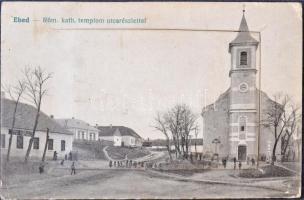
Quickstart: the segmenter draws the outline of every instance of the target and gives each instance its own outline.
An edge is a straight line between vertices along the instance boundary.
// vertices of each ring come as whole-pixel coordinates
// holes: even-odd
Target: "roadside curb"
[[[212,184],[232,185],[236,186],[240,186],[244,187],[244,186],[248,187],[252,187],[259,188],[267,189],[283,192],[287,191],[282,188],[266,186],[254,184],[242,183],[231,182],[221,181],[211,180],[209,179],[201,180],[190,178],[183,177],[178,175],[171,175],[163,172],[159,172],[154,170],[145,170],[148,172],[156,174],[162,176],[164,176],[172,178],[176,180],[191,182],[203,183]]]

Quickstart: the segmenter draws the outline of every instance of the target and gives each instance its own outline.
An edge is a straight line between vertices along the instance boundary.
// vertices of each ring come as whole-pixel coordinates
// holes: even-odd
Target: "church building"
[[[219,97],[216,102],[203,108],[202,112],[203,122],[204,153],[218,154],[220,157],[237,158],[238,160],[257,159],[258,144],[259,116],[259,110],[261,110],[261,121],[265,116],[265,112],[269,107],[276,103],[268,97],[265,93],[261,91],[261,102],[260,100],[261,109],[259,109],[259,95],[260,91],[257,88],[257,77],[258,67],[256,63],[256,56],[259,43],[250,33],[245,17],[243,13],[239,31],[235,39],[229,43],[229,52],[231,55],[231,67],[229,75],[231,81],[230,88]],[[274,142],[274,138],[273,133],[269,127],[261,126],[260,139],[260,157],[270,159]],[[280,152],[280,146],[277,146],[277,152]]]

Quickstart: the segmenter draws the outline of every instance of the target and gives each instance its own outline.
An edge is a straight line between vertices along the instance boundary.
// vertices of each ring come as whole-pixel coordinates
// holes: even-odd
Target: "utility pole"
[[[261,126],[261,61],[262,55],[261,50],[262,46],[261,36],[261,32],[257,32],[259,33],[259,40],[260,44],[259,51],[259,82],[259,86],[258,109],[258,127],[257,144],[257,169],[259,168],[259,164],[260,150],[260,142]]]

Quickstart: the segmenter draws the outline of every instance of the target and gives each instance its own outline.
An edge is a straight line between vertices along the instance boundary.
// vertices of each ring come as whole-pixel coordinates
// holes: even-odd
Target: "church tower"
[[[229,105],[229,153],[230,157],[235,157],[239,160],[246,160],[248,157],[256,159],[257,147],[257,131],[256,133],[257,125],[257,102],[256,75],[257,71],[256,66],[256,52],[259,42],[251,36],[245,17],[244,11],[243,9],[243,14],[237,37],[229,44],[229,52],[231,55],[231,69],[229,73],[231,81]]]

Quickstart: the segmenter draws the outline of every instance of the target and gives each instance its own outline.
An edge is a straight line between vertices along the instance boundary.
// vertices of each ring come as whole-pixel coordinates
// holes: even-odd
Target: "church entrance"
[[[243,161],[246,160],[247,147],[243,145],[239,146],[238,147],[238,160],[239,160]]]

